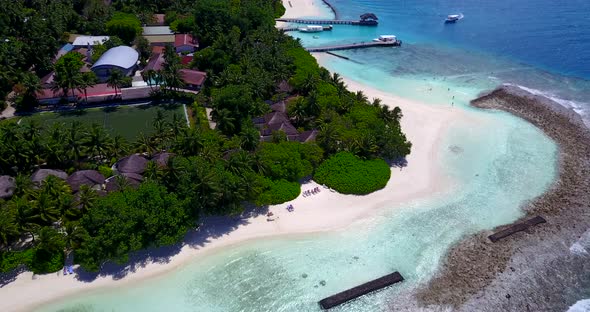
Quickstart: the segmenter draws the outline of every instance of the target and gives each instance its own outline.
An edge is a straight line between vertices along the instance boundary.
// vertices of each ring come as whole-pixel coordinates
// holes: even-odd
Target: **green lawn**
[[[172,120],[172,116],[176,113],[181,120],[185,120],[182,104],[174,105],[153,105],[131,106],[125,106],[101,108],[91,108],[65,112],[55,113],[47,113],[35,114],[31,116],[23,117],[24,120],[38,120],[43,126],[49,126],[56,122],[61,122],[68,124],[76,120],[86,124],[96,123],[102,125],[114,135],[118,134],[130,141],[134,141],[140,133],[148,134],[153,131],[152,123],[156,114],[157,110],[162,110],[168,120]]]

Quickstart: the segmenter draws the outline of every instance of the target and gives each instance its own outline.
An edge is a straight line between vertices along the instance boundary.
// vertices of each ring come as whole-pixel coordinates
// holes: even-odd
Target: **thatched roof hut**
[[[4,198],[3,199],[11,197],[16,189],[16,183],[14,178],[10,176],[4,175],[5,176],[0,176],[0,198]]]
[[[278,84],[277,88],[276,88],[278,92],[283,93],[289,93],[293,92],[293,88],[285,79]]]
[[[66,182],[71,188],[73,192],[79,191],[82,185],[87,185],[93,188],[97,189],[101,189],[103,184],[105,183],[105,178],[102,174],[97,171],[93,170],[81,170],[75,172],[67,178]]]
[[[105,188],[107,192],[111,192],[120,190],[123,185],[125,184],[133,188],[137,188],[143,180],[143,176],[133,173],[122,173],[117,176],[113,176],[107,179],[105,184]]]
[[[67,173],[61,170],[47,169],[38,169],[38,170],[34,172],[31,176],[31,178],[32,182],[36,184],[40,184],[49,176],[54,176],[59,178],[63,180],[66,180],[68,176]]]
[[[121,159],[115,164],[115,168],[118,173],[131,173],[140,174],[140,175],[144,173],[147,166],[148,160],[144,157],[138,154],[134,154]]]
[[[270,107],[273,112],[277,112],[286,113],[287,111],[287,106],[285,102],[286,101],[281,101],[270,105]]]
[[[303,143],[304,143],[312,141],[316,141],[315,140],[318,134],[318,131],[314,129],[315,130],[311,130],[305,131],[300,134],[299,135],[299,141]]]
[[[163,167],[167,167],[169,159],[175,155],[173,153],[165,152],[161,152],[156,154],[151,158],[151,161],[155,162],[158,166]]]

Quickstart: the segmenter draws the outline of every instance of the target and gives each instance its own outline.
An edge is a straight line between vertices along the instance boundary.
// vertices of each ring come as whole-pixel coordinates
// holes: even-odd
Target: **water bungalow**
[[[518,232],[525,231],[531,227],[542,223],[546,223],[546,220],[540,216],[537,216],[523,222],[514,224],[507,228],[493,234],[488,237],[494,243],[504,238],[514,234]]]
[[[402,276],[399,272],[395,272],[379,278],[331,296],[326,298],[319,301],[320,306],[324,309],[329,309],[359,297],[367,294],[387,287],[404,280]]]

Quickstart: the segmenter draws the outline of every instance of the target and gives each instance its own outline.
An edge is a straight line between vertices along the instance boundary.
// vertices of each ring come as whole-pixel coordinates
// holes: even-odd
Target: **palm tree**
[[[80,158],[82,154],[83,141],[84,133],[82,125],[80,121],[74,121],[68,129],[67,134],[65,138],[65,142],[64,142],[68,149],[67,153],[68,152],[72,159],[77,162]]]
[[[65,236],[65,257],[67,258],[71,251],[77,249],[80,245],[85,239],[87,235],[86,231],[76,222],[66,222],[63,227]]]
[[[119,90],[123,87],[129,84],[130,80],[130,78],[125,76],[120,70],[115,69],[110,72],[109,76],[106,81],[107,85],[108,86],[114,88],[115,92],[115,96],[119,95],[118,94],[118,90]]]
[[[34,74],[29,72],[25,72],[22,77],[20,83],[22,85],[23,89],[23,95],[28,99],[35,98],[37,93],[42,90],[42,85],[41,87],[40,79]]]
[[[93,124],[88,134],[87,140],[84,143],[88,151],[89,157],[97,157],[101,160],[103,160],[109,144],[110,138],[107,132],[102,127],[97,124]]]
[[[56,73],[54,77],[54,81],[52,87],[51,86],[52,91],[56,92],[60,90],[64,91],[62,96],[67,97],[68,92],[71,91],[72,98],[76,101],[75,93],[74,91],[80,87],[83,83],[82,76],[78,71],[77,73],[63,74]]]
[[[8,207],[6,208],[15,211],[15,224],[17,225],[20,232],[28,232],[34,241],[34,231],[38,228],[38,224],[34,220],[33,209],[27,197],[23,196],[24,197],[15,197],[7,203]]]
[[[36,191],[33,196],[32,205],[32,218],[39,224],[44,225],[48,225],[58,220],[61,214],[60,208],[56,199],[46,192]]]
[[[16,218],[16,213],[14,209],[7,209],[3,207],[0,210],[0,247],[9,247],[15,238],[17,238],[20,234],[17,223],[15,222]]]
[[[309,73],[302,85],[302,90],[305,94],[309,94],[312,90],[314,90],[318,82],[318,77],[315,75],[311,73]]]
[[[355,95],[358,102],[363,103],[363,104],[368,102],[368,99],[366,95],[365,95],[363,91],[359,90],[360,91],[357,91]]]
[[[109,143],[107,146],[107,150],[106,153],[108,158],[110,159],[115,158],[119,158],[127,154],[129,147],[128,149],[128,144],[126,140],[120,135],[116,135]]]
[[[92,87],[96,85],[98,83],[98,79],[94,72],[86,72],[82,74],[81,84],[78,86],[78,90],[80,90],[84,92],[85,100],[86,104],[88,101],[87,89]]]
[[[88,212],[94,205],[97,199],[98,195],[96,191],[87,185],[81,185],[80,189],[77,196],[78,196],[76,203],[76,207],[79,208],[82,213]]]
[[[371,104],[372,106],[376,107],[380,107],[382,103],[382,100],[379,98],[374,98]]]
[[[153,85],[157,85],[157,80],[156,76],[160,76],[159,75],[155,70],[151,69],[148,70],[142,73],[142,77],[144,81],[144,83],[145,81],[153,92]]]
[[[212,118],[217,122],[217,127],[222,133],[227,134],[233,134],[236,128],[235,121],[236,121],[232,114],[229,110],[224,108],[220,110],[215,108],[212,112]]]
[[[65,244],[64,235],[60,233],[56,230],[47,226],[40,229],[37,244],[37,250],[43,252],[47,255],[52,255],[65,250]]]

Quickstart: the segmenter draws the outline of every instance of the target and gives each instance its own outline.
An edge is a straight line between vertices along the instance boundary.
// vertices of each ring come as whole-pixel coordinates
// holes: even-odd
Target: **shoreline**
[[[392,176],[385,188],[366,196],[344,195],[329,191],[312,181],[302,185],[302,191],[319,186],[322,190],[319,194],[308,197],[300,196],[291,202],[268,207],[278,219],[267,223],[265,214],[267,210],[248,212],[238,217],[207,218],[198,230],[190,232],[181,245],[144,251],[132,256],[130,263],[122,266],[109,264],[98,276],[77,271],[76,277],[64,276],[59,272],[34,277],[30,271],[22,273],[0,290],[0,311],[29,311],[46,304],[55,302],[74,294],[98,292],[124,286],[159,277],[176,269],[190,264],[190,262],[237,245],[260,239],[281,238],[343,230],[367,219],[376,217],[409,201],[447,190],[453,184],[442,173],[436,162],[440,138],[452,122],[459,118],[467,118],[461,110],[450,111],[386,94],[343,77],[350,90],[363,90],[368,97],[381,97],[384,103],[399,105],[403,111],[402,126],[406,134],[413,144],[413,151],[408,158],[408,166],[402,169],[392,167]],[[288,212],[283,208],[290,203],[296,208],[294,212]],[[417,126],[425,122],[432,125],[427,128]],[[162,253],[159,257],[147,256]]]
[[[534,95],[516,87],[504,86],[472,101],[472,105],[479,108],[506,111],[538,127],[559,145],[558,175],[552,187],[543,194],[521,207],[527,213],[519,221],[537,215],[543,216],[548,223],[514,235],[496,243],[492,243],[486,238],[493,230],[485,231],[466,237],[450,248],[439,272],[417,292],[418,303],[422,306],[449,306],[456,310],[472,311],[483,306],[493,307],[497,310],[526,311],[546,311],[565,310],[587,294],[589,283],[586,277],[590,269],[590,244],[582,239],[590,232],[590,192],[590,132],[578,114],[546,98]],[[564,285],[577,285],[576,289],[568,289]],[[575,252],[575,247],[582,248],[583,252]]]
[[[406,202],[449,189],[453,183],[444,176],[437,160],[440,149],[440,139],[451,124],[459,119],[469,119],[463,111],[436,107],[385,93],[343,77],[350,90],[362,90],[370,98],[380,97],[389,106],[400,106],[403,112],[402,127],[408,138],[413,143],[412,152],[407,158],[408,166],[402,169],[392,167],[392,176],[385,188],[366,196],[342,195],[322,188],[322,193],[308,197],[300,196],[295,200],[260,211],[249,211],[238,217],[207,218],[198,230],[190,232],[182,243],[172,246],[143,251],[131,256],[131,262],[121,266],[108,264],[98,275],[88,274],[76,269],[77,276],[63,276],[60,272],[35,276],[30,272],[21,273],[10,281],[0,280],[4,285],[0,292],[0,311],[29,311],[64,299],[75,294],[99,292],[117,288],[156,278],[186,265],[197,259],[252,240],[275,238],[287,238],[293,235],[302,235],[342,230],[392,209]],[[312,4],[313,0],[297,1],[293,9],[286,6],[288,15],[306,15],[321,14],[320,9]],[[276,222],[266,222],[266,211],[272,211],[277,218]],[[312,181],[302,185],[302,191],[320,186]],[[296,208],[294,212],[288,212],[283,208],[290,203]],[[430,127],[419,127],[426,122]]]

